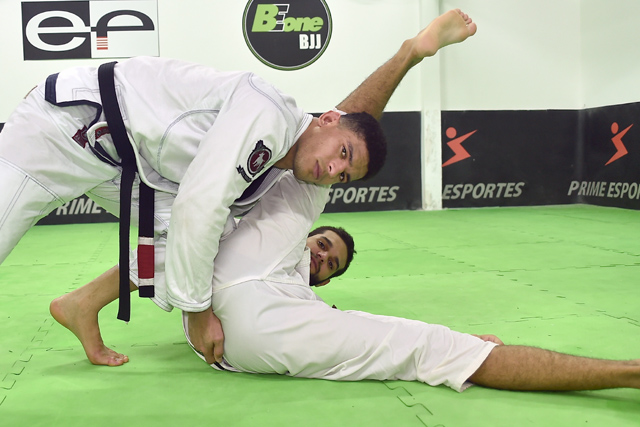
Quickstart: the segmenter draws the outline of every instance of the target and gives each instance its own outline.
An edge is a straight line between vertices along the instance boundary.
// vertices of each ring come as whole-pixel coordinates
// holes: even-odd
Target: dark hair
[[[331,278],[340,276],[347,270],[356,252],[354,245],[354,239],[347,231],[340,227],[326,226],[321,226],[311,231],[307,236],[310,237],[315,235],[324,233],[326,231],[332,231],[338,235],[342,239],[345,244],[347,248],[347,259],[344,268],[330,276]]]
[[[367,174],[361,179],[366,180],[376,175],[385,163],[387,152],[386,140],[379,122],[372,116],[364,111],[360,113],[352,113],[341,116],[340,124],[360,137],[364,139],[368,153],[369,159]]]

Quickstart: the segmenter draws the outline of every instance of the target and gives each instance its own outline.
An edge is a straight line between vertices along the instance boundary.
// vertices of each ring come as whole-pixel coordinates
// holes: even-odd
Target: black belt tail
[[[114,145],[121,159],[122,174],[120,200],[119,247],[119,309],[117,318],[126,322],[130,321],[129,256],[129,239],[132,189],[137,171],[136,158],[125,127],[119,108],[115,89],[114,74],[115,62],[100,65],[98,72],[98,79],[102,104]],[[154,233],[154,191],[141,180],[140,186],[138,264],[139,282],[139,296],[144,297],[154,297],[153,281],[154,263],[153,239]]]

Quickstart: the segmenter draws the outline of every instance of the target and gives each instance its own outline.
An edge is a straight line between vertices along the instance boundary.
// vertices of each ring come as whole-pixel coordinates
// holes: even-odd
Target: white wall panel
[[[580,107],[581,94],[579,0],[442,0],[442,11],[458,7],[468,13],[478,24],[477,35],[462,44],[442,51],[442,110],[556,109],[571,109]]]
[[[265,66],[251,54],[242,37],[242,15],[246,2],[219,0],[158,0],[161,56],[187,59],[226,69],[247,69],[255,71],[296,97],[304,108],[310,111],[322,111],[337,103],[371,72],[393,54],[403,40],[412,36],[434,15],[434,11],[459,7],[468,12],[479,25],[478,35],[466,42],[439,53],[439,62],[425,62],[409,74],[392,99],[388,108],[395,111],[412,111],[437,107],[448,110],[533,109],[568,109],[637,101],[640,97],[640,87],[637,83],[640,52],[635,45],[640,35],[640,27],[636,22],[640,6],[637,0],[328,0],[334,23],[333,35],[329,48],[317,62],[304,69],[296,71],[278,71]],[[0,44],[2,48],[0,56],[0,121],[4,121],[22,96],[35,84],[50,73],[79,64],[100,64],[101,60],[24,61],[22,55],[21,0],[1,0],[0,5]],[[433,89],[436,85],[442,92],[435,97]]]
[[[328,48],[322,57],[307,68],[294,71],[281,71],[270,68],[254,57],[245,43],[242,31],[242,17],[247,1],[209,0],[158,0],[158,8],[160,56],[194,61],[226,70],[252,70],[264,77],[282,90],[295,96],[301,106],[309,111],[323,111],[331,108],[345,97],[370,73],[395,53],[402,41],[414,35],[420,27],[419,0],[327,0],[333,19],[333,35]],[[20,0],[1,0],[0,5],[0,42],[3,47],[0,60],[3,77],[0,82],[0,121],[5,121],[12,110],[26,92],[49,74],[75,65],[100,64],[105,60],[68,60],[24,61],[22,51],[21,5]],[[421,107],[421,93],[415,89],[419,81],[419,75],[413,72],[398,90],[389,108],[398,111],[418,111]]]
[[[640,38],[640,26],[637,19],[640,14],[640,2],[636,0],[582,0],[581,8],[582,57],[584,108],[640,101],[640,50],[637,45]]]

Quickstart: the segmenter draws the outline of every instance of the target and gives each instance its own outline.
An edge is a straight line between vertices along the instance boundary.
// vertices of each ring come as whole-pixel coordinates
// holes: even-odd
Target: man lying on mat
[[[432,385],[444,384],[460,392],[472,384],[511,390],[587,390],[622,387],[640,388],[640,360],[627,361],[599,360],[563,354],[532,347],[505,345],[493,335],[477,336],[456,332],[445,327],[408,319],[335,309],[323,302],[310,285],[325,285],[331,277],[344,273],[354,254],[352,238],[340,229],[322,229],[319,234],[306,235],[319,216],[328,197],[328,188],[301,183],[289,172],[283,177],[222,241],[215,265],[213,284],[213,309],[225,330],[224,359],[211,365],[218,369],[256,373],[276,373],[299,377],[349,381],[369,379],[420,381]],[[107,349],[102,342],[97,321],[97,311],[117,295],[117,273],[111,271],[85,286],[52,302],[52,312],[57,320],[77,335],[85,348],[102,347],[108,356],[105,364],[118,365],[128,361],[127,357]],[[183,315],[184,329],[188,331],[188,317]]]

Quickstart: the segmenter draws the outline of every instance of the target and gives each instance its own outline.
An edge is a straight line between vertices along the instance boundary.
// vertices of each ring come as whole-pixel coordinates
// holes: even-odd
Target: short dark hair
[[[359,113],[352,113],[341,116],[339,124],[345,127],[360,137],[364,139],[368,153],[369,159],[367,174],[361,179],[366,180],[376,175],[385,163],[387,152],[387,145],[385,137],[379,122],[372,116],[364,111]]]
[[[341,227],[325,226],[321,226],[311,231],[307,236],[310,237],[315,235],[324,233],[326,231],[332,231],[338,235],[342,239],[345,244],[347,248],[347,259],[345,263],[344,268],[330,276],[330,278],[337,277],[343,274],[348,268],[356,252],[355,247],[354,240],[352,236],[345,230]]]

